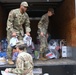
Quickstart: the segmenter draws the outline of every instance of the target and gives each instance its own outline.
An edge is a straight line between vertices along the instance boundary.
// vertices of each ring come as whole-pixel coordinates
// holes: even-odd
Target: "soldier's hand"
[[[26,35],[30,36],[30,34],[31,33],[27,32]]]
[[[5,72],[8,73],[9,71],[9,69],[5,69]]]
[[[42,31],[40,35],[43,36],[44,36],[44,33]]]
[[[12,35],[14,37],[16,37],[16,32],[13,32]]]

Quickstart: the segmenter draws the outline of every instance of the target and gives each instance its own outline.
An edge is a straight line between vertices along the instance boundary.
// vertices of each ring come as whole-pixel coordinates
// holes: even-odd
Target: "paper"
[[[9,73],[4,72],[6,71],[1,71],[1,74],[4,75],[15,75],[17,74]]]

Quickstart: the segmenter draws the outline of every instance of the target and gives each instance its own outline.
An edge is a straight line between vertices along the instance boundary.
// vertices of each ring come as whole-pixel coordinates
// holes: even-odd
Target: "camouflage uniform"
[[[38,33],[40,41],[40,53],[44,53],[47,49],[47,37],[46,36],[48,27],[49,21],[48,15],[46,14],[44,14],[38,24]],[[43,32],[44,36],[41,36],[40,33]]]
[[[22,40],[22,39],[24,35],[24,31],[22,25],[25,24],[25,27],[26,31],[30,32],[30,30],[28,30],[30,27],[30,23],[28,15],[26,12],[22,14],[21,15],[20,9],[13,9],[15,10],[11,10],[8,17],[7,24],[7,29],[6,27],[7,33],[7,37],[8,43],[9,44],[9,41],[11,37],[11,34],[14,32],[16,32],[18,39],[18,40]],[[12,52],[10,46],[8,45],[7,54],[8,58],[11,58],[11,54]]]
[[[20,52],[17,58],[16,64],[16,68],[15,69],[11,68],[9,68],[9,72],[16,73],[18,75],[33,75],[33,60],[31,55],[30,54],[25,52],[21,52],[21,54]]]

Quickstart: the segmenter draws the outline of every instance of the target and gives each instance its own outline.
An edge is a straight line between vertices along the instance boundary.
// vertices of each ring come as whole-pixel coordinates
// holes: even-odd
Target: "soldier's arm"
[[[13,11],[10,11],[9,15],[8,16],[7,22],[7,26],[6,30],[9,31],[11,31],[11,33],[14,32],[13,25],[14,19],[14,15]]]
[[[18,74],[22,74],[24,71],[24,61],[23,61],[20,59],[19,58],[17,65],[16,63],[16,68],[6,68],[10,71],[7,72]]]
[[[39,34],[42,36],[44,36],[44,30],[43,32],[44,27],[43,29],[44,25],[46,19],[44,18],[46,18],[44,14],[41,18],[41,19],[38,24]]]
[[[41,19],[38,24],[38,29],[41,31],[39,32],[44,32],[42,31],[45,19],[45,18],[44,14],[41,18]]]
[[[26,74],[29,73],[33,69],[33,59],[32,59],[32,56],[30,60],[31,62],[22,60],[21,58],[17,61],[18,63],[16,64],[16,68],[14,69],[13,68],[9,68],[9,72],[16,73],[16,74],[23,74],[24,72]],[[28,66],[28,69],[27,69],[27,66]],[[29,57],[30,58],[30,57]],[[29,63],[30,63],[30,64]],[[31,65],[30,65],[31,64]],[[29,65],[29,66],[28,65]]]
[[[25,26],[26,32],[31,32],[30,23],[30,22],[28,14],[25,14],[26,18],[25,22]]]

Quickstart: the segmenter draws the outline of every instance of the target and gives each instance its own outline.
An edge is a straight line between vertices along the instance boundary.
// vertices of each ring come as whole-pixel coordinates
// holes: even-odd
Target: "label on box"
[[[34,68],[33,71],[34,74],[42,74],[42,68]]]

